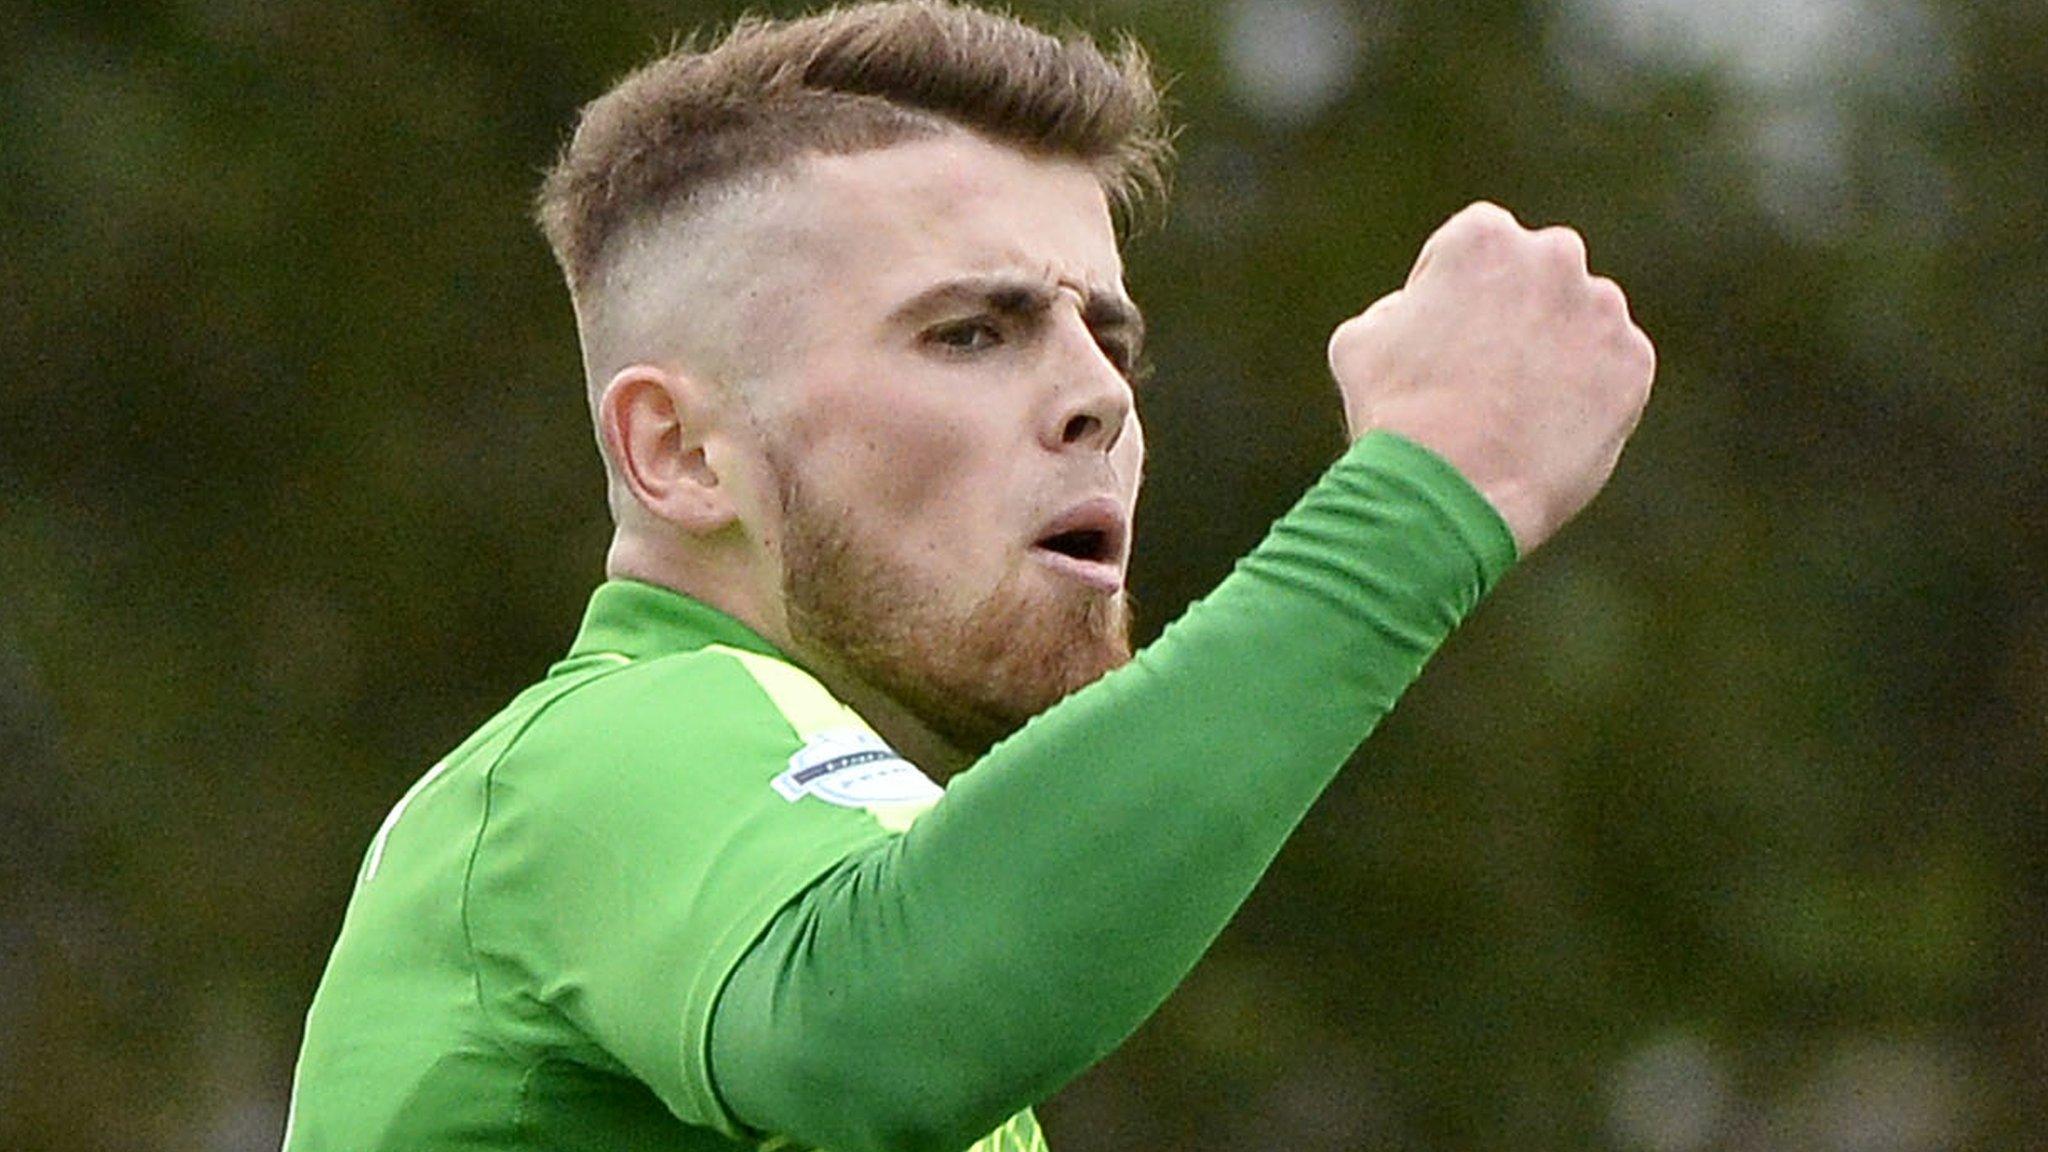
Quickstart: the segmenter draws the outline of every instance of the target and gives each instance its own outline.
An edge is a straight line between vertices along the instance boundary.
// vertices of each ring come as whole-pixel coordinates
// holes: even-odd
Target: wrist
[[[1483,570],[1489,585],[1527,553],[1521,537],[1492,494],[1476,485],[1464,471],[1433,447],[1402,432],[1377,427],[1369,429],[1356,440],[1347,458],[1390,465],[1414,484],[1416,494],[1445,514],[1454,530]],[[1521,507],[1511,492],[1506,502],[1511,507]]]

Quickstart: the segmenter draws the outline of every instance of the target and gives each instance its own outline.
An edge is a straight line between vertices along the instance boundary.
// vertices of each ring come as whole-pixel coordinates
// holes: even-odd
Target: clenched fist
[[[1626,299],[1615,282],[1589,274],[1583,240],[1569,228],[1524,229],[1504,208],[1479,202],[1456,214],[1428,239],[1404,286],[1338,327],[1329,343],[1329,357],[1353,439],[1375,428],[1400,434],[1440,454],[1486,497],[1507,523],[1525,557],[1579,511],[1604,486],[1647,400],[1655,368],[1655,348],[1630,317]]]

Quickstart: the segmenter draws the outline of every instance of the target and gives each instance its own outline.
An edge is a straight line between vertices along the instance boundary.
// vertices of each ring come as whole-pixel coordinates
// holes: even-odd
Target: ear
[[[722,482],[706,451],[706,440],[718,433],[719,408],[707,386],[691,376],[644,364],[625,367],[610,380],[600,396],[597,418],[600,434],[619,483],[623,484],[635,501],[655,517],[698,537],[719,531],[738,519],[730,486]]]

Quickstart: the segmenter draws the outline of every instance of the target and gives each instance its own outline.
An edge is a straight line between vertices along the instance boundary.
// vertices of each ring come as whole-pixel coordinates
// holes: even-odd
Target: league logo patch
[[[816,734],[790,758],[788,768],[770,782],[777,793],[792,802],[807,794],[835,805],[853,808],[877,808],[935,802],[944,791],[874,734],[856,729],[834,729]]]

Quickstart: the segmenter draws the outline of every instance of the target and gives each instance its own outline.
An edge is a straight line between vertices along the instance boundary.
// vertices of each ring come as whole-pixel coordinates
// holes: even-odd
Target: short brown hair
[[[1080,33],[1057,38],[1003,15],[941,0],[889,0],[837,8],[791,22],[746,18],[709,51],[685,46],[635,71],[584,109],[574,136],[544,180],[536,215],[574,292],[581,292],[620,231],[704,191],[780,167],[807,153],[850,154],[964,127],[1024,150],[1077,160],[1093,169],[1113,204],[1125,213],[1164,193],[1171,137],[1144,51],[1126,36],[1109,56]]]

